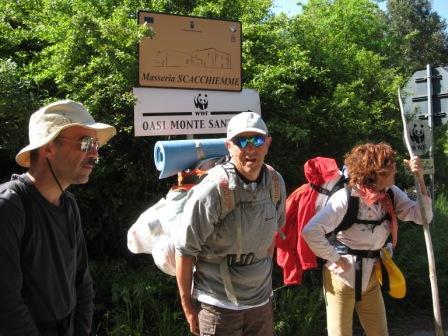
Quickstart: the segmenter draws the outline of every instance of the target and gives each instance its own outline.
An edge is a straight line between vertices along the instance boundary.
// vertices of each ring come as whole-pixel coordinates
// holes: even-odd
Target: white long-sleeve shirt
[[[325,267],[330,268],[341,257],[346,259],[351,265],[350,269],[337,275],[338,278],[350,287],[354,288],[355,278],[354,259],[354,255],[339,255],[333,245],[331,245],[325,235],[331,232],[339,225],[347,211],[348,205],[347,193],[345,189],[341,189],[333,195],[325,207],[315,215],[303,229],[302,234],[309,246],[316,255],[326,260]],[[349,229],[337,233],[336,239],[353,250],[378,250],[383,247],[390,233],[389,226],[389,220],[386,220],[378,226],[354,223]],[[422,224],[420,209],[417,202],[409,199],[405,192],[402,191],[395,185],[391,187],[394,194],[394,208],[398,219],[405,221],[412,221],[418,224]],[[360,197],[358,219],[369,220],[378,220],[383,219],[386,213],[377,202],[369,206],[364,203]],[[362,291],[365,291],[369,282],[376,259],[368,258],[363,258]],[[429,223],[432,218],[432,202],[430,197],[423,195],[423,202],[426,212],[426,217]],[[354,187],[352,191],[352,196],[360,196]]]

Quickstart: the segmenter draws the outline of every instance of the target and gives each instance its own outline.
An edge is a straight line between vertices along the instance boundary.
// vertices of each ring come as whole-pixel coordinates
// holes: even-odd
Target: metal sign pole
[[[431,145],[429,149],[429,161],[433,163],[433,136],[434,132],[433,103],[433,93],[432,78],[431,65],[427,63],[426,71],[427,69],[427,94],[428,100],[427,98],[428,104],[428,124],[430,131],[430,143]],[[430,179],[430,194],[432,199],[434,200],[434,174],[432,173],[429,175]],[[434,202],[433,204],[433,210],[434,208]]]

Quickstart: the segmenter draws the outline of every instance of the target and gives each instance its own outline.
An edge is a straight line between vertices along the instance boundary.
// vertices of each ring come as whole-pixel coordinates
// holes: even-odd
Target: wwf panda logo
[[[414,124],[414,125],[410,133],[410,138],[414,143],[419,144],[423,144],[425,136],[424,135],[424,127],[425,126],[421,125]]]
[[[194,101],[195,107],[200,109],[203,110],[207,109],[208,105],[208,99],[207,95],[197,94],[199,95],[195,96]]]

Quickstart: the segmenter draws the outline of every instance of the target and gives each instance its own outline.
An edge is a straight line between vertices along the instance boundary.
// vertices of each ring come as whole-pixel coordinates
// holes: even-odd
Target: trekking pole
[[[429,269],[429,275],[432,294],[433,308],[435,323],[435,336],[443,336],[443,332],[441,314],[437,281],[436,268],[433,247],[428,223],[422,197],[422,187],[420,184],[418,177],[418,173],[414,173],[414,181],[417,194],[417,199],[420,209],[427,252]],[[404,137],[407,149],[412,158],[414,155],[409,140],[407,126],[400,90],[398,88],[398,97],[400,109],[404,130]]]

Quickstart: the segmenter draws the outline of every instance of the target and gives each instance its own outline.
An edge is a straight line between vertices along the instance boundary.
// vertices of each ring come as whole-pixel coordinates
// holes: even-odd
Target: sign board
[[[260,102],[258,91],[251,89],[244,89],[240,92],[211,91],[201,90],[189,90],[146,88],[134,88],[133,93],[137,98],[137,102],[134,108],[134,118],[135,136],[185,135],[190,134],[222,134],[226,133],[227,124],[231,117],[243,111],[250,111],[261,115]]]
[[[241,91],[241,23],[237,21],[218,20],[214,19],[139,11],[138,16],[138,24],[145,24],[152,30],[153,36],[143,38],[139,44],[139,85],[149,87],[196,89],[232,91]]]
[[[428,97],[427,74],[427,70],[423,69],[415,72],[402,91],[403,103],[404,112],[408,120],[413,119],[428,120]],[[443,124],[447,123],[448,109],[448,72],[446,68],[440,67],[431,68],[432,91],[432,106],[434,125]]]
[[[418,155],[419,156],[424,154],[428,152],[432,145],[431,131],[428,124],[425,120],[414,119],[407,122],[407,132],[409,136],[409,142],[414,155]]]

